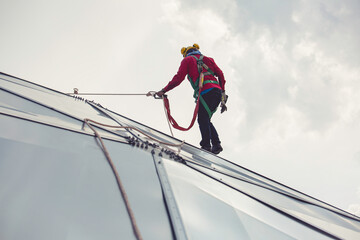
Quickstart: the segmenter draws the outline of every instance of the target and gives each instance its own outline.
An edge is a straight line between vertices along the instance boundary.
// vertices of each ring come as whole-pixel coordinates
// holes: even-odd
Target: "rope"
[[[155,91],[151,91],[147,93],[79,93],[77,88],[74,88],[74,92],[72,93],[67,93],[65,94],[72,95],[90,95],[107,96],[145,96],[151,96],[155,97],[156,92]],[[169,119],[167,114],[166,113],[166,108],[165,103],[164,101],[164,106],[165,116],[167,117],[167,121],[172,137],[174,137],[174,135],[170,125]]]
[[[164,106],[164,110],[168,125],[171,133],[172,137],[174,137],[174,134],[173,134],[169,119],[167,112],[166,104],[165,103],[165,99],[163,102]],[[161,97],[164,98],[164,96]]]
[[[68,93],[66,94],[83,95],[100,95],[104,96],[107,95],[124,96],[135,96],[142,95],[146,96],[146,92],[145,94],[139,93]]]
[[[84,121],[85,123],[90,122],[94,123],[98,125],[112,128],[125,129],[131,129],[137,131],[150,139],[159,143],[160,144],[176,147],[181,148],[184,143],[183,142],[180,144],[173,144],[160,141],[153,137],[140,130],[137,128],[129,126],[114,126],[101,123],[95,121],[90,119],[85,118]]]
[[[166,110],[168,120],[174,128],[175,128],[182,131],[187,131],[192,128],[196,119],[199,107],[199,102],[200,104],[199,97],[196,103],[196,105],[194,111],[193,117],[190,124],[187,128],[181,127],[171,115],[170,108],[170,106],[168,98],[165,96],[163,99]]]
[[[66,93],[69,95],[88,95],[109,96],[152,96],[157,99],[163,98],[165,116],[166,114],[168,124],[172,137],[174,137],[173,131],[172,130],[170,124],[175,128],[182,131],[187,131],[192,128],[196,119],[196,117],[199,107],[199,97],[197,100],[196,106],[194,112],[193,118],[189,126],[190,127],[185,128],[178,125],[178,124],[175,120],[171,115],[170,110],[169,100],[168,100],[166,95],[165,95],[161,97],[156,97],[156,91],[151,91],[147,93],[79,93],[78,89],[74,87],[74,92],[72,93]],[[199,88],[199,94],[200,96],[200,92],[201,88]],[[152,139],[156,141],[158,140],[154,139]],[[137,130],[139,129],[135,129],[133,130]],[[110,126],[113,127],[115,126]]]
[[[118,173],[115,166],[114,165],[107,149],[100,135],[99,134],[92,126],[92,125],[88,122],[92,120],[86,119],[84,121],[95,134],[95,135],[99,140],[101,144],[101,147],[111,167],[113,172],[115,175],[118,186],[124,200],[126,208],[130,218],[133,229],[135,235],[138,240],[142,240],[142,237],[136,223],[135,217],[132,210],[124,187],[121,181]]]
[[[188,128],[184,128],[178,125],[174,118],[171,116],[169,102],[166,95],[165,95],[161,97],[156,97],[156,91],[151,91],[147,93],[79,93],[79,89],[75,88],[73,93],[66,93],[69,95],[87,95],[108,96],[152,96],[156,99],[158,99],[162,98],[163,100],[165,115],[167,119],[167,121],[172,137],[174,137],[174,135],[171,127],[170,124],[175,128],[182,131],[186,131],[192,128],[196,119],[197,111],[198,113],[199,104],[199,100],[198,98],[197,103],[194,112],[193,118]],[[158,140],[151,137],[142,132],[141,133],[150,138],[153,140],[158,141]],[[173,145],[161,142],[161,143],[166,144],[172,146],[180,146],[178,145]],[[107,126],[110,127],[114,127],[119,128],[119,126]],[[138,129],[132,128],[135,130],[139,131]],[[98,123],[96,123],[100,125],[102,124]],[[199,92],[200,94],[200,90],[199,88]],[[123,128],[127,128],[129,127],[125,127]],[[92,121],[95,123],[97,122]]]
[[[78,89],[74,87],[74,92],[72,93],[66,93],[69,95],[88,95],[109,96],[152,96],[156,99],[160,99],[161,98],[163,99],[165,115],[166,115],[167,121],[172,137],[174,137],[174,135],[171,127],[170,124],[175,128],[182,131],[186,131],[192,128],[196,119],[197,111],[198,113],[199,103],[199,99],[197,99],[197,103],[194,112],[193,118],[189,126],[190,127],[185,128],[178,125],[178,124],[172,116],[171,117],[169,102],[166,95],[165,95],[161,97],[156,97],[156,91],[151,91],[147,93],[79,93]],[[156,141],[158,140],[151,138]],[[199,92],[200,94],[200,90],[199,88]],[[109,127],[113,127],[115,126],[111,126]],[[135,129],[133,130],[137,130],[139,129]],[[145,135],[147,134],[142,133]]]
[[[151,92],[147,93],[79,93],[79,89],[78,88],[74,88],[73,91],[73,93],[65,93],[69,95],[70,95],[74,94],[72,95],[101,95],[103,96],[108,95],[123,96],[121,95],[126,96],[131,96],[142,95],[149,96],[147,95]],[[151,93],[156,93],[152,91]]]

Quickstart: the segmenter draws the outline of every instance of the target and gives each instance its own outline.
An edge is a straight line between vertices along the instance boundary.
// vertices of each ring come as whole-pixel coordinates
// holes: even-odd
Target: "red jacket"
[[[182,61],[178,71],[173,78],[163,90],[165,92],[169,91],[179,85],[185,78],[187,74],[189,75],[194,82],[194,84],[199,77],[199,74],[197,66],[197,62],[194,57],[190,56],[186,56]],[[218,67],[213,59],[209,57],[204,56],[203,61],[210,69],[214,72],[218,79],[211,75],[204,76],[204,80],[213,80],[220,81],[220,85],[211,83],[207,83],[202,87],[202,91],[211,88],[217,88],[225,90],[225,79],[222,70]],[[193,55],[199,59],[200,55]]]

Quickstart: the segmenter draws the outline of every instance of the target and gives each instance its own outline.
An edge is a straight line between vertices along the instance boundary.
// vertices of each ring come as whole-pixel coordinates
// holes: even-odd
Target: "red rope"
[[[196,119],[199,107],[199,99],[198,97],[194,112],[192,120],[189,126],[190,127],[185,128],[178,125],[178,124],[175,120],[171,115],[170,108],[169,100],[168,100],[167,96],[164,96],[163,99],[166,110],[166,111],[169,121],[173,127],[179,130],[183,131],[187,131],[192,128]]]

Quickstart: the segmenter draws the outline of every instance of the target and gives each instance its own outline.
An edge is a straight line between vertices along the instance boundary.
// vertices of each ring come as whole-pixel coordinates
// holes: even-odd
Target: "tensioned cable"
[[[102,95],[102,96],[106,95],[123,96],[146,96],[146,93],[66,93],[69,95]]]
[[[279,213],[288,217],[302,224],[315,230],[320,233],[329,237],[340,240],[341,238],[338,237],[331,233],[303,220],[275,206],[261,199],[235,187],[230,184],[220,180],[215,177],[196,168],[187,165],[187,166],[196,171],[212,179],[229,187],[233,189],[262,204],[274,210]]]
[[[344,211],[343,210],[333,206],[329,205],[329,204],[315,198],[307,195],[301,192],[284,185],[266,177],[261,175],[262,174],[257,173],[238,165],[225,159],[222,159],[234,165],[252,173],[256,175],[264,178],[275,183],[290,189],[312,199],[320,202],[326,205],[328,205],[340,211]],[[40,105],[46,107],[46,108],[50,108],[49,106],[43,104],[33,100],[29,98],[18,94],[8,90],[8,89],[1,88],[1,90],[3,90],[10,93]],[[105,95],[110,94],[110,95],[114,94],[119,95],[144,95],[149,96],[146,94],[139,93],[131,94],[125,93],[127,94],[119,93],[96,93],[94,94],[101,95]],[[75,119],[79,119],[75,117],[53,108],[51,108],[51,109],[56,111],[60,113]],[[44,88],[47,89],[46,87],[36,84],[29,82],[30,83]],[[0,78],[1,80],[12,82],[8,80],[3,78]],[[75,93],[67,93],[73,95],[78,95]],[[18,78],[20,80],[27,82],[26,80]],[[2,73],[5,75],[13,77],[13,76],[6,74]],[[154,92],[156,91],[151,91],[152,94],[156,93]],[[55,90],[49,89],[50,90],[54,91]],[[85,94],[89,94],[91,93],[87,93]],[[345,215],[348,217],[350,216]],[[166,144],[168,143],[163,143]]]
[[[108,96],[112,96],[110,95],[117,96],[155,96],[153,95],[157,92],[154,91],[151,91],[147,93],[90,93],[79,93],[79,89],[78,88],[74,88],[73,91],[73,93],[67,93],[65,94],[72,95],[93,95]]]
[[[93,107],[98,111],[99,111],[104,114],[111,119],[121,126],[122,126],[124,125],[117,120],[119,119],[117,119],[112,116],[106,111],[104,110],[106,109],[101,108],[95,104],[94,104],[90,102],[87,103],[89,104]],[[126,131],[138,140],[142,142],[142,143],[146,143],[144,141],[137,136],[133,132],[128,129],[126,129]]]
[[[143,95],[150,96],[149,93],[151,93],[151,96],[154,96],[156,92],[155,91],[151,91],[147,94],[137,93],[83,93],[85,94],[79,93],[72,93],[70,94],[79,95],[125,95],[123,96],[132,95]],[[243,167],[237,165],[232,162],[229,163],[236,165],[234,166],[236,166],[246,170],[247,171],[252,172],[252,173],[262,177],[276,183],[276,184],[280,184],[280,185],[290,189],[293,191],[297,192],[316,201],[320,201],[322,203],[326,205],[329,205],[329,204],[322,201],[314,198],[296,190],[284,185],[266,177],[252,171]],[[164,109],[168,125],[172,136],[174,137],[170,124],[170,122],[167,114],[166,113],[166,108],[164,105]],[[330,206],[338,210],[343,211],[343,210],[330,205]],[[226,158],[225,161],[227,161]]]
[[[84,119],[84,123],[90,122],[94,123],[98,125],[112,128],[127,129],[131,129],[137,131],[150,139],[159,143],[160,144],[176,147],[177,147],[181,149],[182,145],[183,147],[184,142],[183,142],[180,144],[173,144],[160,141],[153,137],[149,135],[137,128],[129,126],[114,126],[101,123],[97,122],[93,120],[89,119],[85,118],[87,119]]]
[[[99,140],[101,142],[102,148],[116,176],[117,181],[121,192],[123,196],[133,227],[137,239],[142,239],[139,231],[137,227],[135,218],[132,211],[124,188],[122,184],[119,176],[108,152],[103,142],[101,137],[95,129],[90,125],[89,121],[93,122],[97,124],[105,126],[109,126],[109,125],[98,123],[92,120],[88,119],[84,119],[84,121],[94,132],[96,136]],[[281,210],[270,204],[259,199],[228,184],[221,182],[226,185],[232,188],[265,205],[275,210],[280,213],[298,221],[299,222],[316,230],[321,233],[334,238],[339,240],[339,238],[332,234],[313,225],[304,221],[299,219],[296,217]],[[211,178],[218,181],[216,178],[192,167],[189,167],[206,175]],[[118,128],[127,128],[136,129],[132,127],[115,126],[111,126]],[[142,131],[138,131],[142,133]]]
[[[173,144],[162,142],[152,137],[140,130],[134,127],[126,126],[113,126],[105,124],[100,123],[90,119],[85,118],[83,128],[85,124],[94,132],[95,136],[99,139],[101,146],[106,158],[108,161],[115,176],[119,189],[124,200],[127,211],[128,212],[135,235],[138,240],[142,240],[142,237],[138,227],[136,221],[134,214],[130,205],[130,203],[124,187],[120,179],[120,177],[113,162],[107,149],[100,135],[96,130],[91,124],[90,122],[94,123],[101,126],[115,128],[130,129],[135,130],[139,132],[149,138],[161,144],[178,147],[181,149],[181,146],[185,143],[183,142],[180,144]]]
[[[26,99],[35,103],[41,105],[45,107],[50,108],[49,106],[43,104],[33,100],[26,97],[13,92],[3,88],[0,89],[10,93],[18,96],[22,98]],[[247,171],[251,172],[256,175],[263,177],[271,181],[286,187],[288,188],[290,187],[288,187],[273,180],[261,175],[243,167],[237,165],[232,162],[229,163],[233,164],[236,165],[236,166],[246,170]],[[292,190],[304,195],[310,198],[320,202],[326,205],[329,205],[329,204],[314,198],[296,190],[289,188]],[[52,110],[54,110],[58,112],[66,115],[75,119],[78,119],[75,117],[58,110],[52,108]],[[338,210],[343,211],[343,210],[330,205],[330,206]],[[135,94],[136,95],[148,95],[146,94]],[[121,95],[129,95],[129,94],[120,94]],[[1,78],[3,80],[8,81],[8,80]],[[225,159],[224,160],[228,162],[230,162]],[[19,79],[25,81],[27,80]],[[350,218],[354,219],[352,216]],[[342,215],[344,215],[344,214],[339,213]],[[347,216],[345,217],[350,217],[349,216],[345,215]],[[135,95],[134,94],[130,94],[131,95]],[[316,204],[316,206],[320,206],[318,205]],[[357,219],[355,219],[355,220],[359,220]],[[168,143],[163,143],[166,144]],[[335,212],[338,213],[340,212]],[[33,82],[32,84],[34,84]],[[43,87],[42,85],[41,87]]]
[[[232,174],[227,173],[223,171],[213,168],[208,166],[189,159],[185,159],[184,158],[185,162],[189,162],[200,167],[206,168],[207,169],[229,177],[237,180],[242,181],[247,183],[276,193],[308,204],[327,210],[332,212],[343,217],[349,218],[353,220],[359,221],[360,220],[353,217],[354,216],[349,216],[348,213],[346,214],[334,210],[329,208],[310,201],[302,198],[290,193],[268,187],[259,183],[253,182],[250,180],[243,179]],[[196,168],[197,170],[198,171],[204,173],[202,170]],[[191,168],[195,168],[188,165]],[[234,186],[234,188],[238,189],[238,188]]]
[[[158,98],[154,97],[156,96],[156,92],[154,91],[150,91],[147,93],[79,93],[77,88],[74,88],[74,92],[72,93],[66,93],[69,95],[83,95],[102,96],[152,96],[157,99],[163,99],[163,97]],[[164,103],[164,110],[167,121],[172,137],[174,137],[174,135],[170,125],[169,117],[168,117],[165,104],[165,101],[163,101]]]

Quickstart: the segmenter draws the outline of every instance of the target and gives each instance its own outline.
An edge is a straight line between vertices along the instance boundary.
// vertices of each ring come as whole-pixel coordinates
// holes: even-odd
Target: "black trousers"
[[[200,146],[204,148],[211,148],[211,143],[213,146],[222,143],[220,142],[218,134],[209,117],[208,113],[201,102],[200,103],[198,113],[198,122],[202,138],[201,143],[200,141]],[[217,88],[213,88],[213,89],[206,93],[202,95],[203,98],[207,104],[211,111],[213,111],[218,107],[220,102],[221,102],[221,90]]]

